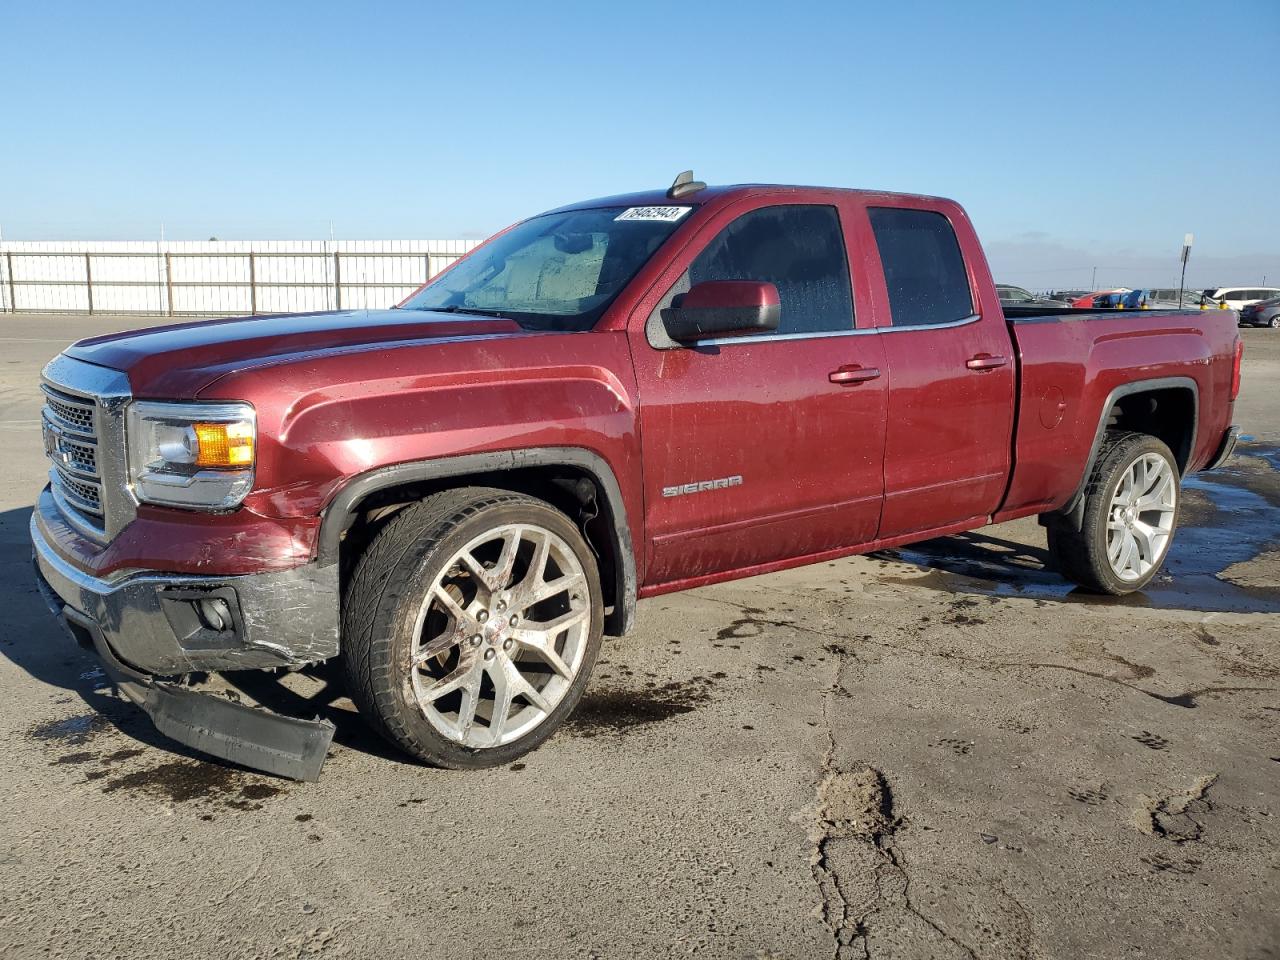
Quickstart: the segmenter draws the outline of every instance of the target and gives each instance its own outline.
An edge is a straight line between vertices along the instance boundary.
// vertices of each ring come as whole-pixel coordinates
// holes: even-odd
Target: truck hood
[[[462,338],[518,335],[523,329],[511,320],[397,309],[340,311],[221,319],[162,326],[82,340],[68,348],[64,353],[81,360],[127,373],[135,397],[186,399],[227,373],[276,362],[347,349],[366,349],[381,344],[426,342]]]

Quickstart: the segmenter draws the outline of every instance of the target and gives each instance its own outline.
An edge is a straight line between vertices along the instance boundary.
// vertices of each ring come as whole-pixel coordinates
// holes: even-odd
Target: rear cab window
[[[974,315],[973,297],[963,256],[952,225],[943,214],[932,211],[886,207],[869,207],[868,213],[880,258],[888,292],[893,327],[933,326],[966,320]]]

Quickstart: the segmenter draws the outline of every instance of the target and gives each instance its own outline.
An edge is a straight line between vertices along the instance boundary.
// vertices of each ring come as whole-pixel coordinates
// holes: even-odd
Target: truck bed
[[[1018,406],[1013,447],[1015,464],[999,519],[1060,509],[1069,503],[1091,469],[1088,460],[1096,439],[1110,422],[1124,426],[1124,416],[1134,420],[1133,426],[1161,435],[1162,423],[1199,424],[1190,431],[1167,428],[1168,441],[1185,475],[1209,463],[1231,419],[1230,382],[1237,333],[1235,312],[1188,310],[1104,310],[1065,308],[1008,308],[1004,311],[1015,347],[1018,370]],[[1124,407],[1123,398],[1136,384],[1149,391],[1154,385],[1160,392],[1140,409]],[[1080,464],[1084,470],[1069,483],[1063,483],[1064,464]]]

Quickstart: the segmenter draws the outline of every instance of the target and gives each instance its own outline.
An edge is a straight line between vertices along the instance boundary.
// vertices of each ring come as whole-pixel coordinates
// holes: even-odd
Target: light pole
[[[1181,272],[1179,294],[1179,310],[1182,307],[1185,284],[1185,276],[1187,263],[1190,251],[1193,241],[1193,233],[1187,233],[1184,238],[1184,242],[1181,253]]]

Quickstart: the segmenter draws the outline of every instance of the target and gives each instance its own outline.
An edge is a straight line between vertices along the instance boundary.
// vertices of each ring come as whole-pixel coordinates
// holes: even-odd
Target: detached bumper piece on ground
[[[172,739],[204,753],[257,770],[297,780],[314,781],[318,778],[334,734],[334,725],[325,719],[303,720],[187,689],[165,679],[134,669],[122,661],[111,648],[98,621],[68,603],[64,594],[79,594],[86,585],[72,583],[69,574],[54,554],[40,548],[44,541],[38,538],[34,561],[37,584],[53,612],[80,646],[95,650],[108,677],[119,691],[148,714],[159,731]]]

